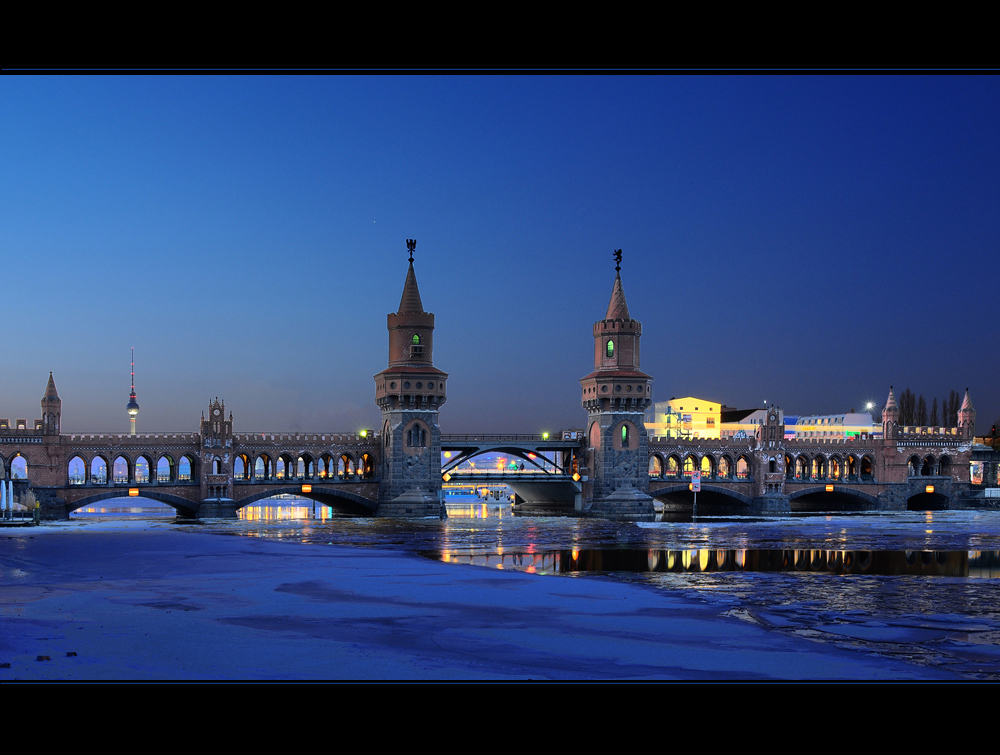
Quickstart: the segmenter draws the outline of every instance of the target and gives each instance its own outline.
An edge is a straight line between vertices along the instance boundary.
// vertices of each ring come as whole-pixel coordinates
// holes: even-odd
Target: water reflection
[[[598,549],[573,549],[541,552],[530,548],[512,552],[499,548],[495,554],[450,551],[426,552],[426,556],[449,563],[462,563],[480,566],[524,570],[534,573],[573,574],[592,572],[662,572],[693,573],[724,572],[810,572],[834,575],[937,576],[1000,578],[1000,551],[862,551],[709,549],[680,550]]]

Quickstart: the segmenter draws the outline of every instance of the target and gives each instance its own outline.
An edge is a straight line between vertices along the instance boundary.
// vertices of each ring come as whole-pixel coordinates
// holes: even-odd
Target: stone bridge
[[[375,401],[383,416],[380,430],[355,433],[236,433],[223,401],[211,400],[196,432],[134,434],[139,407],[134,385],[127,405],[130,433],[62,434],[61,403],[51,372],[41,403],[40,420],[0,420],[0,477],[13,479],[17,497],[33,491],[46,518],[65,518],[73,510],[111,497],[142,496],[161,501],[190,516],[233,517],[242,506],[279,494],[294,493],[348,512],[386,516],[439,516],[442,478],[462,474],[457,465],[482,453],[499,452],[522,459],[525,469],[503,481],[516,491],[516,508],[525,511],[564,507],[580,515],[635,520],[654,518],[654,498],[671,507],[692,504],[691,478],[700,471],[699,506],[723,506],[751,511],[782,511],[809,507],[896,510],[988,505],[983,488],[970,480],[975,413],[967,390],[955,428],[902,427],[892,388],[884,411],[881,436],[863,434],[859,438],[786,440],[783,413],[774,406],[751,439],[681,440],[648,437],[643,414],[652,401],[652,377],[640,371],[641,322],[630,318],[620,274],[621,250],[607,315],[592,326],[594,370],[581,380],[581,402],[588,415],[586,431],[548,436],[442,435],[438,415],[446,400],[447,375],[433,364],[434,315],[423,309],[413,264],[416,242],[408,239],[409,265],[398,310],[387,315],[389,366],[375,376]],[[991,454],[985,478],[996,485],[996,453]],[[544,453],[552,464],[536,460]]]

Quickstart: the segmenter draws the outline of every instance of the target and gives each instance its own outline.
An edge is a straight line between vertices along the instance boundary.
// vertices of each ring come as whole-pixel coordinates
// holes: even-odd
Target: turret
[[[961,436],[970,439],[974,438],[975,418],[975,411],[972,405],[969,389],[967,387],[962,404],[958,412],[958,424]]]
[[[648,439],[644,421],[644,411],[651,403],[651,377],[639,369],[641,323],[630,318],[620,274],[621,250],[615,250],[616,274],[605,318],[593,324],[595,370],[580,380],[583,406],[588,412],[587,449],[587,466],[589,470],[589,496],[592,514],[611,518],[630,519],[651,519],[654,511],[652,500],[648,494]]]
[[[441,486],[441,445],[437,411],[446,401],[446,374],[433,365],[434,314],[424,311],[417,283],[413,258],[416,241],[408,238],[409,264],[398,311],[387,315],[387,326],[389,333],[389,355],[387,368],[374,376],[376,387],[376,403],[382,412],[383,466],[381,476],[379,514],[385,516],[426,516],[439,514],[438,492]]]
[[[893,386],[890,386],[889,394],[882,412],[883,434],[883,439],[889,439],[897,437],[898,431],[899,410],[894,393]]]
[[[54,381],[52,371],[50,374],[44,395],[41,400],[42,435],[58,435],[60,432],[61,416],[61,402]]]

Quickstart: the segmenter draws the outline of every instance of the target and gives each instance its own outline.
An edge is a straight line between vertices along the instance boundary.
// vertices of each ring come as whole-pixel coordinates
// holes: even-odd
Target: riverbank
[[[785,634],[725,615],[722,608],[688,596],[600,578],[548,577],[435,562],[410,553],[354,547],[294,544],[215,534],[164,522],[69,522],[0,532],[0,664],[0,680],[392,680],[585,680],[958,679],[949,673]]]

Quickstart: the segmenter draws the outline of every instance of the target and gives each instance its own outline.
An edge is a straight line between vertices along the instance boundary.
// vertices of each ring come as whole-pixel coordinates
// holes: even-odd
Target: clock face
[[[220,414],[220,411],[217,407],[213,412],[214,415],[217,416]]]
[[[775,419],[775,415],[774,414],[770,414],[772,415],[769,415],[769,419],[772,421],[776,420]]]

